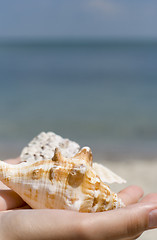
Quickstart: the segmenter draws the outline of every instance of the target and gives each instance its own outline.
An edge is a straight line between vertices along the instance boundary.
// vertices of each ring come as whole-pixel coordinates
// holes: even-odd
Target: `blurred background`
[[[111,0],[49,1],[36,0],[30,1],[8,0],[0,2],[0,145],[1,157],[5,158],[17,156],[23,147],[36,135],[42,131],[53,131],[63,136],[79,142],[81,146],[88,145],[96,152],[115,160],[135,155],[144,158],[153,158],[157,152],[157,60],[157,37],[156,24],[157,18],[156,9],[157,5],[156,1],[119,1]]]
[[[39,0],[29,0],[25,1],[17,0],[0,1],[0,154],[2,159],[18,156],[23,148],[31,139],[42,131],[52,131],[64,137],[69,138],[77,142],[82,146],[87,145],[92,148],[95,159],[111,167],[128,180],[128,184],[138,184],[143,187],[146,192],[156,191],[154,184],[156,175],[157,163],[156,159],[157,153],[157,32],[156,28],[157,16],[156,12],[157,4],[155,0],[141,0],[137,1],[121,0],[82,0],[78,1],[70,0],[63,1]],[[146,239],[156,239],[150,236]]]
[[[118,154],[139,154],[152,157],[157,151],[156,145],[157,141],[157,56],[156,5],[155,1],[118,1],[95,0],[75,1],[71,0],[65,1],[21,1],[17,0],[13,1],[0,2],[0,137],[0,142],[3,147],[3,152],[6,157],[12,156],[11,148],[17,154],[24,145],[36,135],[42,131],[53,131],[65,137],[71,138],[82,145],[89,145],[100,152],[107,153],[113,157]]]

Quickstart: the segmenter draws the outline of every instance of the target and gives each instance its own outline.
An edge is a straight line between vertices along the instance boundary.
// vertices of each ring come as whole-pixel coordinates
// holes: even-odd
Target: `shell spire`
[[[54,155],[52,158],[52,160],[58,162],[56,161],[61,161],[62,160],[62,156],[60,150],[59,152],[59,148],[55,148]]]
[[[90,166],[92,166],[93,158],[91,149],[88,147],[84,147],[73,157],[77,159],[78,157],[78,159],[82,159],[86,161]]]
[[[19,165],[20,167],[24,164],[22,163],[23,164],[13,165],[9,164],[2,161],[0,161],[0,179],[4,184],[13,189],[19,181],[19,175],[20,173],[19,168],[20,170]]]
[[[92,166],[92,153],[89,147],[84,147],[73,157],[67,158],[62,155],[58,148],[55,149],[54,156],[50,159],[33,162],[27,162],[16,165],[11,165],[4,162],[0,161],[0,180],[9,187],[21,196],[25,202],[33,208],[38,208],[42,209],[46,208],[57,209],[64,209],[73,210],[81,212],[99,212],[125,206],[115,193],[110,190],[109,186],[104,183],[98,173]]]

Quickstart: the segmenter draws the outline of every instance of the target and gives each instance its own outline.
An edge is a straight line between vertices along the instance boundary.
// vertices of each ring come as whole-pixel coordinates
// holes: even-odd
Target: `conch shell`
[[[56,209],[64,209],[73,210],[81,212],[97,212],[109,210],[116,208],[123,207],[124,205],[118,197],[116,193],[112,192],[108,186],[103,182],[110,182],[108,183],[116,182],[121,183],[125,181],[108,169],[97,163],[92,164],[92,153],[89,147],[84,147],[73,157],[69,158],[63,157],[58,148],[56,148],[52,159],[44,160],[33,162],[23,162],[17,165],[11,165],[4,162],[0,161],[0,180],[22,197],[25,202],[32,208],[45,209],[45,208]]]

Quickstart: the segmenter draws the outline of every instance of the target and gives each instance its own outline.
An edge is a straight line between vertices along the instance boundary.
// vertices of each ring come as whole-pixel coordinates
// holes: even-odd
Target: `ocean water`
[[[157,42],[143,41],[117,41],[13,41],[0,43],[0,150],[7,152],[8,146],[13,146],[9,149],[20,150],[30,140],[35,136],[42,131],[53,131],[63,136],[74,140],[78,142],[82,145],[89,145],[95,150],[109,153],[126,152],[133,154],[136,152],[145,155],[157,155]]]

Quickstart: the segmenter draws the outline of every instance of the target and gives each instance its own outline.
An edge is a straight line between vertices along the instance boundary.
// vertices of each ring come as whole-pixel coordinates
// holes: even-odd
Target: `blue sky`
[[[157,38],[157,29],[156,25],[157,21],[157,0],[79,0],[4,0],[0,2],[0,38],[68,38],[142,38]]]

